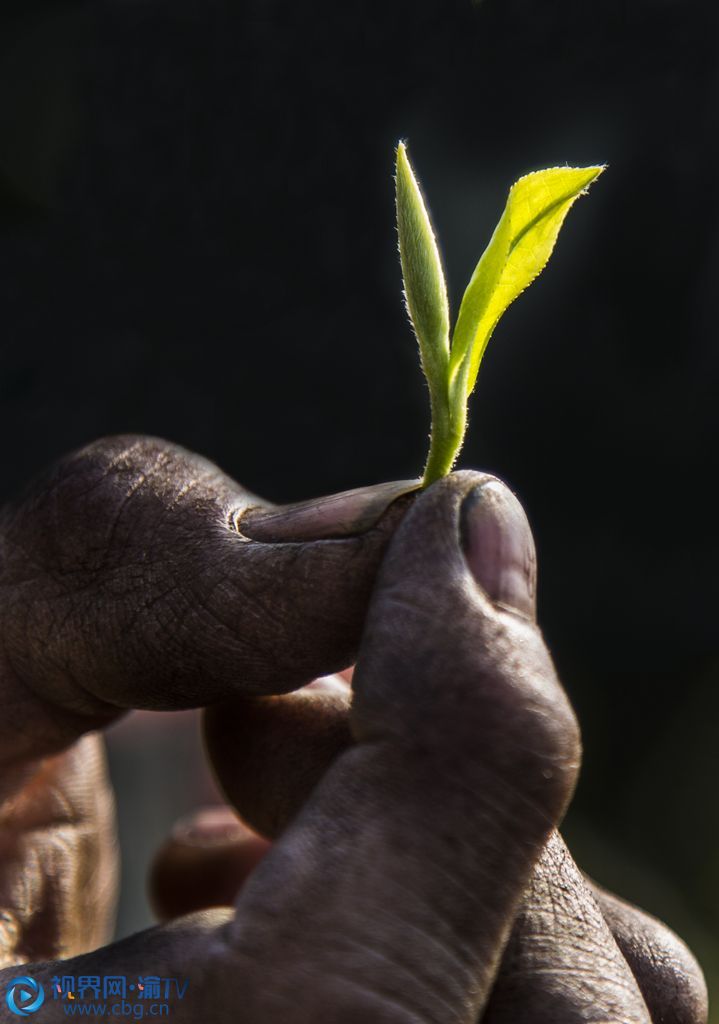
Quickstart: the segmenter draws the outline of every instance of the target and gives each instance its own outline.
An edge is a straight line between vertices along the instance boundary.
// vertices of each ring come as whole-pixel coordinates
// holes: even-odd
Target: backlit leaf
[[[555,168],[534,172],[519,179],[510,191],[505,210],[490,242],[479,262],[463,298],[453,338],[450,362],[450,387],[453,412],[465,401],[474,388],[481,359],[497,322],[510,304],[543,270],[552,252],[563,222],[573,203],[602,172],[602,166],[583,168]]]
[[[449,358],[449,309],[445,280],[438,248],[431,222],[418,184],[409,161],[404,143],[400,143],[397,148],[396,179],[396,203],[399,246],[407,308],[419,346],[421,365],[429,386],[433,423],[449,414],[447,385]]]

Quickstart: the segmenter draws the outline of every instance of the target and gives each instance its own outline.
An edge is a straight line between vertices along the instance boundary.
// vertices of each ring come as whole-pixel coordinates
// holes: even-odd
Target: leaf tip
[[[608,164],[602,164],[600,165],[595,165],[584,168],[576,168],[577,171],[582,171],[586,173],[586,182],[581,188],[581,194],[584,194],[593,183],[604,173],[608,166]]]
[[[397,182],[398,188],[402,185],[412,184],[417,185],[416,180],[409,158],[406,141],[401,139],[398,143],[396,149],[395,181]]]

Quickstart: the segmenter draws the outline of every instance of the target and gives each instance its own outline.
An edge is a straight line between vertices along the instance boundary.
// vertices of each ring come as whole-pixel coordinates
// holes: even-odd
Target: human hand
[[[545,842],[571,795],[578,754],[576,727],[532,620],[531,538],[516,504],[497,483],[473,496],[483,477],[459,473],[419,498],[394,539],[372,599],[349,722],[355,743],[337,756],[240,897],[236,913],[204,913],[69,962],[26,969],[46,984],[55,973],[175,973],[190,978],[186,997],[172,1008],[176,1020],[310,1020],[475,1021],[489,995],[502,949]],[[5,821],[21,838],[13,863],[22,880],[29,833],[48,848],[38,794],[72,792],[76,804],[64,799],[64,851],[38,870],[38,902],[59,883],[82,845],[67,837],[84,823],[84,853],[96,870],[81,877],[86,887],[102,876],[91,848],[99,785],[81,791],[67,753],[28,770],[29,758],[60,749],[79,731],[100,726],[127,706],[177,707],[244,694],[242,724],[261,706],[290,710],[295,696],[249,701],[247,695],[277,693],[352,661],[372,581],[392,529],[410,499],[402,499],[374,528],[329,542],[275,539],[289,525],[273,517],[248,516],[244,530],[265,539],[249,543],[228,526],[244,499],[211,466],[153,442],[138,442],[133,455],[97,447],[5,518],[7,660],[2,684],[23,728],[6,742]],[[607,930],[583,948],[581,985],[567,960],[565,914],[556,913],[557,925],[539,936],[552,983],[574,1015],[551,1020],[585,1020],[589,997],[607,1019],[648,1020],[646,1007]],[[49,902],[55,913],[23,922],[21,905],[7,916],[6,962],[77,953],[83,907],[72,894],[65,904]],[[260,805],[283,827],[297,805],[284,759],[263,770]],[[208,723],[214,764],[228,790],[247,779],[248,748],[224,750],[211,727]],[[475,507],[466,517],[467,559],[478,570],[478,588],[460,549],[460,510],[466,497]],[[308,735],[303,760],[324,770],[323,747]],[[524,905],[561,909],[562,900],[530,890]],[[504,977],[521,977],[509,961],[486,1013],[494,1013]],[[282,713],[256,735],[272,745]],[[522,912],[514,929],[531,935],[531,915]],[[525,1000],[524,1015],[492,1019],[542,1019]],[[59,1004],[47,1002],[44,1020],[63,1015]],[[583,1002],[572,1008],[571,989],[584,989]],[[57,781],[65,768],[75,787]],[[29,649],[28,632],[45,640]],[[66,918],[76,916],[75,938]]]

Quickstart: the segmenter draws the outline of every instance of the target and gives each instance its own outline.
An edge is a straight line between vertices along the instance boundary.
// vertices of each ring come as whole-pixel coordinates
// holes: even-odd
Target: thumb
[[[459,762],[476,759],[478,742],[497,770],[502,765],[514,772],[517,760],[546,754],[548,761],[535,781],[548,801],[553,782],[557,784],[553,814],[559,814],[571,791],[578,753],[577,725],[535,621],[536,556],[530,528],[520,503],[503,483],[489,476],[463,471],[434,486],[416,503],[390,547],[381,568],[366,624],[354,683],[353,730],[356,740],[392,739],[425,750],[456,750]],[[554,764],[552,749],[564,753]],[[522,776],[523,787],[534,776]]]
[[[356,697],[350,721],[357,743],[337,759],[302,810],[254,874],[240,900],[236,920],[229,927],[230,942],[243,959],[250,955],[264,982],[252,1005],[258,1020],[351,1020],[474,1022],[486,1000],[519,901],[547,835],[560,818],[572,792],[579,756],[578,728],[533,621],[534,557],[530,531],[519,503],[498,480],[462,472],[433,486],[416,500],[393,537],[373,594],[353,684]],[[302,1016],[296,1016],[298,979],[303,981]]]

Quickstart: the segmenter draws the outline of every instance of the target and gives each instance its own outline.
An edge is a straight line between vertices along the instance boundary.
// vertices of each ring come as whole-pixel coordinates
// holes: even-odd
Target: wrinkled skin
[[[579,1022],[702,1024],[707,1014],[703,977],[685,945],[660,924],[584,879],[556,831],[573,792],[580,759],[579,731],[534,619],[534,547],[524,514],[504,484],[479,473],[459,472],[419,495],[406,483],[288,510],[268,510],[207,462],[161,441],[119,437],[97,443],[63,461],[3,514],[1,526],[0,921],[0,993],[19,965],[47,986],[54,974],[162,973],[190,978],[186,997],[172,1006],[175,1022],[446,1024],[571,1024]],[[229,801],[271,844],[227,818],[203,819],[169,839],[152,872],[155,900],[167,923],[107,947],[116,883],[112,805],[98,731],[130,708],[172,709],[205,706],[208,755]],[[351,687],[340,678],[310,682],[358,661]],[[42,1021],[65,1019],[60,1002],[46,1001]],[[1,999],[0,1020],[15,1020]]]

